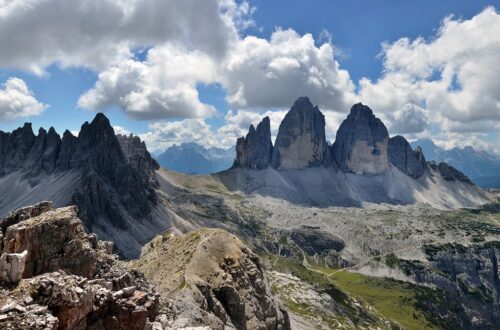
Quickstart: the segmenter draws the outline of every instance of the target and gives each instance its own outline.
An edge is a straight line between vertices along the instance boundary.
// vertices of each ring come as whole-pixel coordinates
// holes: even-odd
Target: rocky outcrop
[[[451,322],[447,325],[451,328],[472,329],[493,329],[500,320],[500,283],[498,271],[499,267],[498,261],[500,257],[500,243],[495,241],[471,246],[464,246],[459,244],[429,245],[423,247],[429,262],[423,263],[417,261],[399,260],[398,267],[404,271],[415,282],[440,288],[446,298],[449,305],[453,306],[454,318],[460,320],[456,323]],[[430,306],[438,313],[440,306]]]
[[[158,307],[158,298],[141,273],[134,271],[127,271],[111,252],[111,243],[98,241],[94,235],[86,233],[82,224],[77,217],[75,207],[52,209],[51,204],[46,202],[34,206],[15,211],[6,219],[2,221],[3,247],[0,259],[0,269],[5,269],[12,255],[16,254],[25,255],[25,266],[24,271],[20,268],[22,275],[14,279],[0,276],[0,328],[17,329],[143,329],[151,326],[156,316]]]
[[[424,156],[421,148],[417,148],[414,152],[412,149],[408,141],[403,137],[398,135],[389,139],[388,151],[391,164],[397,167],[401,171],[414,179],[418,179],[424,174],[427,167],[427,163]]]
[[[440,174],[443,179],[447,181],[459,181],[464,182],[469,184],[473,184],[471,180],[464,174],[460,171],[451,166],[444,162],[439,162],[441,163],[437,164],[433,161],[432,161],[428,163],[429,167]]]
[[[274,147],[272,157],[272,167],[279,169],[302,169],[308,167],[319,166],[323,164],[327,145],[325,135],[325,118],[317,106],[315,107],[307,97],[300,97],[294,104],[281,123]]]
[[[387,170],[389,166],[388,148],[389,138],[388,132],[385,126],[379,118],[375,117],[372,111],[368,106],[358,103],[352,107],[349,115],[342,123],[337,132],[335,141],[332,147],[332,152],[334,160],[340,169],[344,171],[360,174],[378,174]]]
[[[164,315],[159,317],[160,323],[167,328],[199,327],[203,326],[214,329],[290,329],[289,318],[280,301],[274,297],[258,256],[245,246],[239,239],[223,230],[204,229],[180,237],[170,236],[160,236],[156,238],[144,248],[140,260],[132,262],[132,266],[137,267],[144,272],[149,281],[154,284],[161,294],[164,303],[167,307]]]
[[[237,140],[236,151],[236,157],[233,167],[246,167],[254,169],[262,169],[266,168],[270,165],[273,149],[271,138],[270,122],[269,117],[265,117],[257,126],[256,130],[253,125],[250,125],[249,131],[246,137],[242,137]]]

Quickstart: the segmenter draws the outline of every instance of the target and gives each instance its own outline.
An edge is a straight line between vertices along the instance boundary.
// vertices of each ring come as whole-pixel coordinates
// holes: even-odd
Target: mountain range
[[[473,182],[482,187],[487,188],[500,188],[500,157],[486,152],[477,150],[470,146],[459,148],[446,149],[439,147],[430,139],[421,139],[410,143],[413,148],[420,146],[428,159],[440,162],[445,162],[457,168],[469,177]]]
[[[158,156],[156,158],[161,167],[182,173],[191,174],[209,174],[219,172],[230,168],[234,160],[235,154],[235,147],[227,149],[217,148],[216,147],[206,148],[199,144],[192,142],[171,146]]]

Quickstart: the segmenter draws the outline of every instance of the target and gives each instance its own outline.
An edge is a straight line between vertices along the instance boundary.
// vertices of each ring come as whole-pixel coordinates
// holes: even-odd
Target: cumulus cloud
[[[35,97],[32,91],[31,91],[23,80],[15,77],[11,77],[5,82],[0,90],[0,120],[11,120],[16,118],[40,115],[48,106],[38,101]]]
[[[426,110],[414,104],[408,103],[403,106],[402,108],[396,111],[384,114],[390,127],[388,127],[391,134],[406,134],[419,133],[424,131],[430,124],[428,117],[428,114]]]
[[[188,52],[170,45],[164,45],[148,50],[146,61],[140,61],[129,59],[100,73],[95,86],[80,97],[78,103],[80,107],[93,110],[102,110],[113,105],[118,104],[124,112],[132,118],[145,119],[158,119],[172,117],[208,117],[216,111],[214,107],[203,103],[199,100],[196,84],[201,83],[211,83],[215,78],[216,68],[211,58],[204,53],[196,51]]]
[[[0,66],[24,69],[42,75],[46,66],[57,63],[63,66],[83,66],[100,71],[107,68],[111,64],[130,58],[134,49],[153,46],[159,43],[170,42],[191,49],[198,49],[217,57],[223,56],[232,42],[238,39],[236,24],[231,15],[235,15],[240,25],[251,20],[245,18],[245,13],[251,10],[246,2],[238,5],[232,0],[99,0],[14,0],[0,3],[0,44],[10,46],[4,47],[0,53]]]
[[[179,144],[185,142],[195,142],[207,147],[215,146],[219,146],[219,143],[216,138],[209,125],[202,119],[185,119],[183,120],[170,122],[162,121],[156,122],[149,125],[151,131],[143,134],[139,134],[140,138],[147,144],[149,150],[153,152],[162,151],[175,144]]]
[[[497,78],[500,74],[500,34],[500,16],[491,6],[469,20],[463,20],[446,17],[436,36],[428,40],[418,38],[412,41],[407,38],[400,39],[393,43],[387,43],[383,45],[384,76],[375,82],[365,79],[360,81],[360,98],[371,105],[377,110],[387,112],[398,110],[408,103],[423,105],[429,112],[433,120],[444,118],[451,121],[468,122],[486,119],[500,121],[500,82]]]
[[[340,69],[338,62],[334,59],[332,46],[328,41],[317,47],[311,34],[301,36],[291,29],[283,30],[279,29],[271,35],[270,40],[249,36],[240,41],[231,51],[222,76],[222,83],[227,89],[228,94],[227,99],[232,106],[239,108],[287,108],[299,95],[307,95],[313,99],[323,108],[338,111],[347,111],[348,105],[354,100],[354,86],[347,71]]]

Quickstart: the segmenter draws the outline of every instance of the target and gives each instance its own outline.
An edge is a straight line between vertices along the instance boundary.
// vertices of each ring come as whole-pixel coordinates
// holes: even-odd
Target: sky
[[[384,121],[391,135],[401,134],[409,139],[430,138],[444,148],[472,146],[500,155],[500,1],[463,0],[445,1],[356,0],[350,1],[316,0],[65,0],[0,0],[0,95],[0,130],[11,131],[29,120],[35,129],[53,126],[60,133],[67,129],[76,134],[84,121],[91,121],[97,112],[105,112],[118,133],[139,135],[153,152],[158,153],[173,144],[194,141],[206,146],[229,147],[265,116],[270,116],[273,137],[277,134],[280,122],[297,97],[307,96],[325,113],[327,138],[333,141],[338,127],[355,102],[364,102]]]

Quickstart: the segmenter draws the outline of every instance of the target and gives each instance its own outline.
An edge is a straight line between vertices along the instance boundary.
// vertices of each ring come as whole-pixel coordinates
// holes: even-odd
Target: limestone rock
[[[413,151],[407,140],[403,137],[398,135],[389,139],[388,151],[391,164],[397,167],[402,172],[415,179],[419,178],[424,174],[427,167],[427,163],[420,147]]]
[[[253,125],[250,125],[249,132],[246,137],[247,138],[242,137],[237,140],[236,151],[237,155],[233,165],[236,167],[246,167],[254,169],[262,169],[266,168],[270,165],[273,148],[271,137],[270,122],[269,117],[265,117],[257,126],[256,130]]]
[[[26,250],[21,253],[13,253],[9,254],[4,252],[0,257],[0,282],[9,283],[14,283],[18,282],[22,279],[22,275],[24,271],[27,253]]]
[[[344,171],[360,174],[378,174],[385,171],[389,168],[389,161],[388,150],[389,136],[386,128],[380,119],[376,118],[370,108],[360,103],[352,107],[349,115],[342,123],[337,132],[336,139],[332,147],[333,158],[340,169]]]
[[[245,246],[239,239],[223,230],[203,229],[180,237],[170,236],[160,236],[156,238],[144,248],[140,260],[132,262],[132,266],[139,268],[162,295],[163,302],[168,307],[162,323],[164,327],[176,329],[186,327],[194,327],[207,326],[212,329],[290,329],[289,318],[280,301],[274,297],[258,256]]]
[[[4,221],[11,223],[5,230],[3,241],[3,254],[27,252],[23,274],[23,278],[27,278],[48,272],[63,269],[73,274],[90,277],[95,274],[98,263],[98,254],[103,253],[102,248],[99,244],[95,235],[86,233],[80,221],[77,217],[77,207],[70,207],[47,210],[36,205],[27,213],[28,207],[15,212]],[[44,210],[41,214],[28,218],[19,215],[39,213],[31,210]],[[12,218],[23,219],[17,223],[13,223]]]
[[[77,217],[75,207],[52,209],[50,203],[45,203],[17,210],[2,222],[3,242],[3,253],[0,259],[0,303],[0,328],[7,329],[149,329],[158,312],[158,296],[141,273],[134,270],[128,271],[116,256],[110,254],[109,244],[97,240],[95,235],[86,233],[81,222]],[[15,272],[14,261],[19,261],[20,265]],[[23,258],[26,263],[25,270],[21,272]],[[14,253],[22,249],[26,250],[20,254]]]
[[[294,104],[281,123],[273,151],[272,158],[272,167],[279,169],[302,169],[307,167],[318,166],[322,165],[324,158],[327,145],[325,135],[325,118],[317,106],[315,107],[307,97],[300,97]]]

